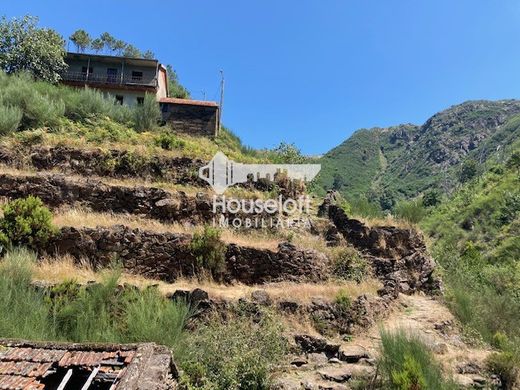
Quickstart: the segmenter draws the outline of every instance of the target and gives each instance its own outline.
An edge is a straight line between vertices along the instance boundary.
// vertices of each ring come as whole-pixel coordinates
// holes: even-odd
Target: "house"
[[[91,87],[102,91],[113,96],[117,103],[131,106],[143,103],[145,94],[149,93],[154,94],[161,107],[163,121],[171,124],[174,131],[199,136],[216,137],[220,126],[219,105],[215,102],[172,98],[168,97],[168,77],[166,68],[155,59],[134,58],[115,56],[68,52],[65,58],[68,67],[66,71],[62,73],[62,83],[74,87]]]
[[[159,100],[168,96],[168,80],[166,68],[155,59],[133,58],[68,52],[65,58],[68,68],[62,75],[62,83],[73,86],[80,87],[89,86],[106,92],[114,96],[118,103],[131,106],[142,103],[146,93],[153,93]]]

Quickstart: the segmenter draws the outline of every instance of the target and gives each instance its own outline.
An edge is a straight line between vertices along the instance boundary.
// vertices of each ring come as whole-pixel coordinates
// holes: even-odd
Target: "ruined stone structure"
[[[160,101],[163,121],[170,123],[174,131],[199,136],[214,137],[218,135],[219,125],[219,106],[216,102],[173,98],[162,98]]]

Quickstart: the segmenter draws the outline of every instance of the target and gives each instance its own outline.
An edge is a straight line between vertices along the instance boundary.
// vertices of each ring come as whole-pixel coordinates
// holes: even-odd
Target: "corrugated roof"
[[[158,101],[161,103],[173,104],[188,105],[198,106],[217,107],[219,106],[217,102],[211,101],[193,100],[189,99],[171,98],[162,98]]]

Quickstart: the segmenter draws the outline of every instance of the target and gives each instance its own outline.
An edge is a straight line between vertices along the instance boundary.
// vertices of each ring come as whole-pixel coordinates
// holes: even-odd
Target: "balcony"
[[[157,81],[155,77],[149,78],[141,76],[123,75],[123,78],[119,73],[118,75],[94,73],[90,73],[80,72],[66,71],[61,76],[63,81],[91,84],[115,85],[128,86],[157,87]]]

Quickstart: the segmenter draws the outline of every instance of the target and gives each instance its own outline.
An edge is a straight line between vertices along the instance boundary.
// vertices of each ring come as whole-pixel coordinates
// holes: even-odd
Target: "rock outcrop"
[[[337,205],[331,203],[328,207],[329,217],[346,241],[362,253],[372,266],[376,275],[384,282],[386,294],[393,290],[395,294],[399,292],[408,293],[419,290],[433,292],[439,289],[440,283],[433,275],[435,263],[432,257],[428,254],[422,235],[413,229],[407,229],[391,226],[370,227],[358,220],[349,218],[343,209]]]

